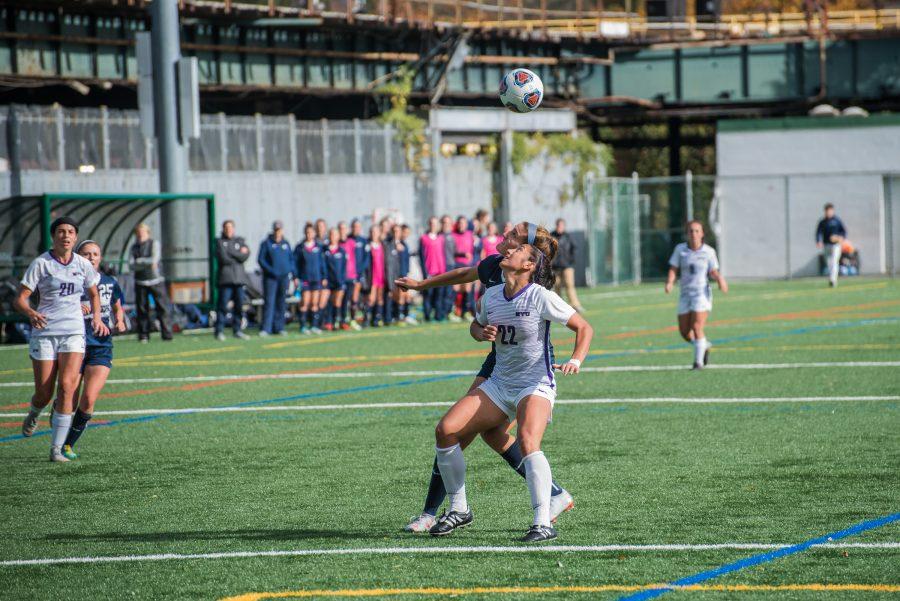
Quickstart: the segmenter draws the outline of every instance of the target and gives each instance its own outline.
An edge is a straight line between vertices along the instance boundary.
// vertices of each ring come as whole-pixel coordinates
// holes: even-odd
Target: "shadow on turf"
[[[240,540],[283,541],[338,538],[343,539],[371,538],[371,533],[354,532],[345,530],[281,529],[246,529],[242,530],[161,532],[139,533],[105,533],[83,534],[74,533],[56,534],[48,534],[44,539],[53,541],[88,542],[156,542],[236,539]]]

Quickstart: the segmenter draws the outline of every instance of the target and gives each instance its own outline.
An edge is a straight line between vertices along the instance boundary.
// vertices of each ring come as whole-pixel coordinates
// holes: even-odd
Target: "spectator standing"
[[[261,244],[258,255],[258,262],[262,272],[264,299],[263,321],[260,325],[260,336],[267,336],[271,334],[286,334],[284,329],[285,323],[286,296],[291,275],[294,269],[294,258],[290,243],[284,238],[282,221],[278,220],[273,223],[272,232]]]
[[[444,250],[444,241],[443,236],[440,232],[440,223],[436,217],[431,217],[428,222],[428,231],[419,238],[419,254],[424,280],[447,272]],[[423,301],[423,320],[428,321],[442,321],[446,316],[441,314],[443,293],[443,288],[434,287],[422,291]]]
[[[251,254],[244,238],[235,236],[235,226],[233,220],[226,220],[222,226],[221,237],[216,240],[216,254],[218,263],[217,284],[218,292],[217,315],[215,327],[215,337],[221,341],[225,340],[224,331],[229,302],[233,302],[232,317],[232,330],[235,337],[246,340],[248,336],[242,331],[243,313],[244,287],[247,282],[247,276],[243,266]]]
[[[502,241],[503,237],[498,234],[497,225],[492,221],[487,227],[487,234],[482,239],[482,259],[498,253],[497,249],[497,245]]]
[[[448,271],[453,269],[456,263],[456,246],[453,234],[454,224],[452,219],[448,214],[441,217],[442,232],[444,240],[444,248],[445,262]],[[456,291],[454,286],[445,286],[442,293],[440,310],[442,319],[446,318],[453,322],[459,322],[462,320],[453,312],[453,308]]]
[[[307,223],[304,230],[305,240],[294,248],[296,284],[301,291],[301,298],[299,312],[300,330],[301,334],[321,334],[321,296],[326,284],[326,270],[323,254],[324,248],[318,244],[315,227],[312,223]]]
[[[555,285],[557,293],[560,293],[561,286],[565,286],[566,293],[570,304],[575,308],[578,313],[584,313],[579,301],[575,287],[574,266],[575,266],[576,246],[566,229],[566,220],[559,218],[556,222],[556,229],[552,234],[558,243],[558,251],[552,263],[553,269],[556,275],[556,281]]]
[[[823,253],[828,269],[830,287],[836,287],[839,272],[842,243],[847,234],[844,224],[836,215],[833,203],[827,203],[824,208],[824,218],[819,221],[816,232],[816,240],[817,246]]]
[[[455,230],[452,235],[455,243],[455,263],[454,268],[470,267],[477,264],[480,259],[475,253],[475,236],[473,231],[468,228],[468,220],[461,214],[457,219]],[[458,313],[461,317],[468,311],[474,319],[475,313],[475,306],[474,283],[457,284],[456,290],[458,298]]]
[[[156,314],[159,320],[161,337],[165,342],[172,339],[170,300],[165,285],[165,279],[160,271],[161,251],[161,244],[152,238],[149,226],[142,222],[133,230],[136,240],[130,250],[130,266],[134,275],[135,295],[137,315],[138,337],[141,342],[149,342],[151,328],[150,313],[150,295],[154,299]]]

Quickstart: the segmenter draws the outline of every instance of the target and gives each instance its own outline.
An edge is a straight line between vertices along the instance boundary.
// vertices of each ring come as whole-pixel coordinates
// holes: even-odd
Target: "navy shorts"
[[[86,366],[96,365],[111,368],[113,355],[111,346],[87,346],[81,368],[82,374]]]
[[[329,281],[328,288],[331,291],[340,291],[345,289],[346,287],[346,283],[336,284]]]
[[[321,281],[302,281],[302,291],[318,291],[322,289]]]
[[[496,362],[496,352],[492,347],[492,351],[488,355],[484,361],[480,370],[477,375],[477,377],[485,378],[486,379],[490,377],[494,369]]]

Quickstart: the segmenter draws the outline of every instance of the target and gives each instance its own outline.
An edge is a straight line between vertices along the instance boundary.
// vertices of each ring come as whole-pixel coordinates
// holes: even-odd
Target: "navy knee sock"
[[[517,439],[506,451],[501,454],[504,459],[521,477],[526,478],[525,468],[522,464],[523,459],[522,450]],[[551,496],[556,496],[564,490],[553,480],[551,484]]]
[[[64,443],[66,445],[74,446],[86,428],[88,422],[91,418],[93,414],[86,413],[78,409],[73,417],[69,432]]]
[[[300,312],[299,310],[299,322],[300,328],[304,328],[307,326],[308,312],[308,311],[301,310]]]
[[[431,477],[427,493],[423,512],[435,516],[446,498],[446,490],[435,458],[433,465]]]

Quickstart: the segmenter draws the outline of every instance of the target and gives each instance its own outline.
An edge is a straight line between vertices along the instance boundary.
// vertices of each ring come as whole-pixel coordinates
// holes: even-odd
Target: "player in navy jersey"
[[[349,330],[350,326],[346,322],[346,314],[341,311],[343,305],[346,283],[347,254],[340,242],[340,234],[338,229],[332,228],[329,232],[329,242],[324,248],[324,260],[327,286],[330,296],[330,303],[326,309],[325,330]]]
[[[466,282],[480,281],[486,289],[503,284],[502,254],[523,244],[528,243],[536,247],[552,261],[557,249],[556,241],[546,228],[525,222],[521,222],[508,230],[497,247],[498,253],[482,259],[476,266],[460,268],[419,281],[408,277],[398,279],[397,283],[401,286],[419,291]],[[435,460],[433,465],[423,510],[406,525],[406,531],[418,533],[428,532],[435,523],[437,513],[446,498],[446,490]],[[482,433],[481,438],[508,462],[511,468],[525,478],[525,471],[522,465],[522,453],[518,441],[508,433],[513,424],[506,424]],[[551,503],[551,517],[554,521],[560,514],[575,506],[570,493],[554,482]],[[493,345],[468,391],[472,393],[492,374],[496,359],[496,354]],[[496,333],[473,320],[470,326],[470,333],[476,340],[493,342]],[[475,437],[463,440],[459,443],[464,449]],[[550,353],[553,361],[553,349],[551,344]]]
[[[32,329],[29,344],[29,354],[32,360],[35,388],[28,413],[22,423],[22,435],[27,438],[33,435],[41,412],[50,402],[55,389],[54,411],[51,420],[51,440],[50,461],[65,462],[70,461],[62,453],[62,447],[72,422],[80,369],[85,351],[85,324],[80,300],[83,292],[89,296],[91,311],[91,329],[95,335],[106,336],[110,332],[102,320],[100,297],[97,287],[99,275],[87,260],[73,252],[77,242],[78,224],[68,217],[60,217],[51,224],[52,248],[32,261],[22,278],[19,292],[13,304],[15,309],[29,319]],[[29,305],[33,292],[39,292],[40,300],[36,311]]]
[[[299,312],[300,330],[302,334],[321,333],[320,324],[320,293],[325,283],[325,268],[323,260],[323,249],[316,239],[316,230],[310,222],[305,225],[305,240],[296,246],[294,250],[294,256],[296,267],[297,286],[301,287],[301,299]]]
[[[86,293],[82,295],[81,299],[85,322],[86,349],[81,368],[82,373],[81,394],[70,428],[62,449],[63,455],[71,460],[77,458],[74,447],[84,431],[93,413],[95,403],[105,384],[112,366],[113,349],[112,332],[124,333],[126,329],[122,304],[124,296],[115,278],[101,272],[97,287],[100,298],[102,319],[111,332],[107,336],[98,336],[93,333],[90,321],[90,312],[89,299]],[[99,274],[102,255],[99,244],[92,240],[85,240],[78,245],[76,252],[89,261]]]
[[[362,292],[363,286],[369,266],[370,256],[366,249],[368,241],[364,235],[362,223],[355,219],[351,223],[351,232],[349,239],[353,239],[354,264],[356,275],[353,281],[352,290],[348,289],[351,299],[349,304],[350,310],[351,327],[358,330],[365,319],[366,312],[364,296]]]
[[[521,540],[525,542],[541,542],[556,538],[551,507],[552,477],[549,463],[541,449],[542,436],[551,418],[557,389],[550,349],[550,322],[561,323],[577,334],[573,356],[559,368],[565,374],[577,374],[587,354],[593,333],[591,326],[554,292],[551,262],[536,246],[526,244],[508,250],[500,263],[505,278],[502,286],[490,287],[481,300],[476,319],[481,326],[494,334],[490,337],[496,344],[496,365],[491,375],[477,389],[466,394],[443,416],[436,429],[436,461],[450,499],[450,507],[429,531],[434,536],[443,536],[472,523],[474,516],[467,502],[465,488],[466,465],[461,444],[483,432],[505,425],[511,420],[517,420],[517,435],[534,513],[532,525]]]

